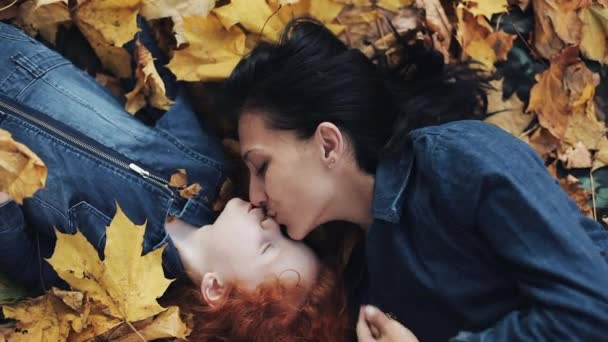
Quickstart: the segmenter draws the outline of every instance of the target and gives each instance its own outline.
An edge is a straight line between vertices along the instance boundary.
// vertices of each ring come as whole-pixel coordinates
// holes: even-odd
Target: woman
[[[232,199],[218,218],[211,208],[223,177],[222,151],[216,139],[201,127],[183,92],[173,80],[165,79],[175,103],[154,128],[147,126],[124,111],[122,105],[104,88],[58,54],[12,26],[0,24],[0,128],[10,132],[15,140],[26,145],[44,161],[49,171],[45,187],[19,205],[0,193],[0,272],[26,286],[44,290],[65,284],[44,259],[51,256],[55,243],[54,228],[73,234],[78,228],[102,255],[105,242],[105,230],[115,212],[117,201],[129,219],[138,224],[147,223],[143,247],[144,254],[165,244],[163,266],[167,277],[180,277],[187,273],[201,301],[192,303],[197,314],[193,334],[201,340],[218,339],[265,341],[268,337],[276,341],[289,340],[294,336],[307,340],[343,339],[346,331],[343,296],[336,274],[319,260],[307,245],[284,238],[276,222],[245,201]],[[199,194],[189,199],[181,198],[176,188],[168,185],[169,176],[179,169],[186,169],[190,182],[198,182],[202,188]],[[144,43],[149,44],[144,32],[138,35]]]
[[[358,328],[359,337],[390,341],[390,336],[400,336],[397,340],[416,339],[395,321],[399,321],[422,341],[604,340],[608,318],[608,265],[604,259],[608,238],[600,224],[583,216],[575,205],[547,173],[541,159],[527,145],[503,131],[479,121],[452,121],[459,118],[480,118],[485,112],[486,79],[469,65],[445,66],[439,54],[413,45],[404,47],[402,63],[395,71],[373,63],[358,51],[348,48],[320,24],[303,18],[290,23],[279,44],[261,44],[240,62],[225,85],[227,99],[234,105],[242,156],[250,171],[250,202],[262,207],[298,241],[320,225],[335,220],[351,221],[366,231],[367,277],[361,285],[362,303],[374,305],[396,320],[388,319],[372,307],[361,312]]]

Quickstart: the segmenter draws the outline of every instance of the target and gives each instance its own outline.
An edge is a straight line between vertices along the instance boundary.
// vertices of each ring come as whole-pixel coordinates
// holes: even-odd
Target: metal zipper
[[[89,144],[85,143],[53,126],[14,107],[9,104],[4,102],[0,98],[0,106],[14,113],[24,117],[28,120],[46,129],[77,146],[122,168],[128,170],[135,172],[143,178],[164,188],[169,191],[172,197],[174,197],[174,192],[170,189],[168,180],[154,174],[153,174],[132,162],[128,163],[120,160],[104,152]]]

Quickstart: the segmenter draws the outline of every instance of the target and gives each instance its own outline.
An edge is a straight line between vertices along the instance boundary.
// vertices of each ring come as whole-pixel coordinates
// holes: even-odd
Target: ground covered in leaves
[[[165,66],[179,80],[190,82],[192,90],[208,103],[213,84],[226,78],[239,60],[260,40],[275,41],[285,24],[293,17],[305,15],[317,18],[351,47],[359,49],[370,58],[397,63],[395,31],[407,38],[408,44],[421,43],[440,52],[447,63],[472,59],[495,76],[489,96],[489,122],[499,126],[528,143],[543,157],[549,170],[586,215],[602,221],[608,213],[608,145],[606,118],[608,107],[608,0],[230,0],[0,0],[0,20],[20,26],[29,34],[52,46],[89,73],[124,101],[126,112],[142,116],[147,106],[166,111],[172,105],[149,51],[137,41],[132,57],[124,47],[138,32],[137,17],[141,16],[148,22],[160,47],[169,58]],[[112,240],[113,226],[132,227],[119,230],[133,236],[116,238],[140,242],[144,227],[135,227],[120,211],[109,229],[105,261],[99,260],[95,251],[81,235],[68,236],[58,232],[58,244],[62,245],[49,261],[73,291],[53,289],[42,297],[18,301],[25,293],[0,276],[0,303],[5,317],[14,319],[0,328],[9,340],[41,340],[50,336],[55,340],[86,340],[98,335],[126,341],[173,337],[185,338],[190,331],[188,318],[175,307],[161,308],[156,301],[170,283],[163,276],[158,251],[144,256]],[[47,176],[44,163],[5,132],[0,132],[0,188],[19,202],[42,186]],[[196,183],[188,186],[186,173],[178,172],[171,181],[183,188],[182,197],[193,196],[198,191]],[[202,105],[203,117],[220,122],[221,113],[208,113]],[[131,279],[121,268],[135,272],[140,279]],[[115,265],[117,259],[128,260],[129,265]],[[134,76],[136,82],[124,82]],[[144,280],[147,288],[138,288]]]

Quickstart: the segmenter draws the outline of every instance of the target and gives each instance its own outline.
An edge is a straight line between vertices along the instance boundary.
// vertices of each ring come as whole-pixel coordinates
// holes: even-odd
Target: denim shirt
[[[373,205],[374,222],[367,232],[366,249],[368,275],[363,290],[364,301],[376,305],[410,329],[422,341],[536,341],[599,341],[608,339],[608,263],[603,258],[608,248],[608,234],[600,224],[584,216],[546,170],[542,160],[528,145],[498,128],[477,121],[463,121],[413,131],[409,137],[410,145],[397,157],[382,160],[376,172]]]
[[[179,257],[164,228],[167,216],[174,216],[198,227],[210,223],[216,217],[210,208],[222,181],[223,157],[220,142],[202,128],[182,89],[175,89],[174,104],[154,127],[147,126],[123,110],[123,106],[100,84],[55,52],[13,27],[0,23],[0,129],[9,131],[15,140],[27,146],[43,160],[49,171],[45,187],[39,190],[20,207],[12,201],[0,207],[0,272],[21,283],[34,288],[48,288],[62,283],[44,259],[50,257],[54,248],[55,228],[63,232],[75,233],[78,228],[103,256],[106,227],[116,213],[116,203],[135,224],[146,224],[143,248],[144,254],[167,243],[163,256],[163,265],[167,276],[175,277],[183,270]],[[198,195],[187,200],[166,184],[170,176],[179,169],[186,169],[189,183],[199,183],[203,188]]]

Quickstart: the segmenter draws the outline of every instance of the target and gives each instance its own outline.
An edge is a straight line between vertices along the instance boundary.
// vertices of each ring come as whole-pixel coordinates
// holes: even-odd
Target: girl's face
[[[282,225],[286,226],[288,235],[293,239],[300,240],[319,225],[327,221],[326,207],[328,209],[334,191],[335,183],[329,173],[323,159],[324,149],[315,137],[305,140],[298,139],[292,131],[271,129],[265,123],[262,114],[246,113],[240,116],[238,127],[241,154],[250,172],[249,196],[252,204],[265,207],[269,216]]]
[[[276,277],[282,281],[293,282],[304,285],[310,285],[316,278],[320,265],[318,258],[310,248],[301,242],[291,240],[282,234],[279,226],[273,219],[265,217],[261,208],[254,207],[248,202],[236,198],[229,201],[217,220],[211,225],[201,229],[200,233],[205,235],[205,246],[208,250],[207,256],[213,256],[213,260],[209,260],[212,264],[215,271],[219,273],[225,281],[238,283],[246,288],[254,289],[269,277]]]

